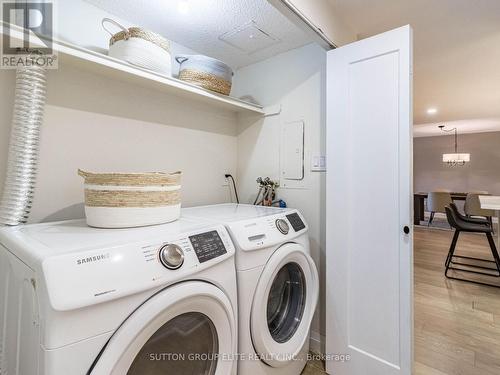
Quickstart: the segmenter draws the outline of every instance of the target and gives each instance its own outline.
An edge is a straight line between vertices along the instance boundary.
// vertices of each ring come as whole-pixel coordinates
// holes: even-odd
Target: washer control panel
[[[175,244],[168,244],[161,247],[159,253],[159,257],[160,261],[166,268],[174,270],[180,268],[184,262],[184,252],[181,247]]]
[[[221,225],[205,226],[199,225],[203,228],[172,234],[162,232],[163,227],[145,228],[153,233],[145,233],[143,237],[137,240],[96,247],[84,251],[72,252],[47,258],[42,265],[52,307],[59,311],[71,310],[118,298],[142,291],[161,287],[191,276],[225,261],[234,256],[235,248],[226,229]],[[72,293],[67,293],[70,285]],[[64,268],[68,272],[60,272]]]
[[[292,226],[295,232],[298,232],[306,227],[304,222],[301,218],[297,212],[296,212],[286,215],[286,217]]]
[[[198,259],[201,264],[212,259],[218,257],[227,253],[225,246],[218,232],[216,230],[212,231],[195,235],[188,237],[191,243]]]
[[[286,220],[284,219],[277,219],[275,222],[277,228],[281,233],[285,235],[288,234],[289,230],[289,226]]]

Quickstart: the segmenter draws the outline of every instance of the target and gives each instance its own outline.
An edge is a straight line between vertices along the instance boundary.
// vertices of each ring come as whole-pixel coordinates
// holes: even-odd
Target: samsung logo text
[[[104,253],[106,254],[101,254],[83,258],[79,259],[76,261],[77,265],[79,265],[96,262],[111,258],[109,253]]]

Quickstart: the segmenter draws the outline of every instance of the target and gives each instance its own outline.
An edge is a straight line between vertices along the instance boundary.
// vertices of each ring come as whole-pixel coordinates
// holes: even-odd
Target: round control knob
[[[283,234],[288,234],[289,230],[289,226],[287,222],[283,219],[277,219],[276,222],[276,226],[279,231]]]
[[[159,254],[159,258],[161,262],[166,268],[174,270],[180,268],[184,261],[184,253],[182,249],[178,245],[172,244],[167,244],[160,249]]]

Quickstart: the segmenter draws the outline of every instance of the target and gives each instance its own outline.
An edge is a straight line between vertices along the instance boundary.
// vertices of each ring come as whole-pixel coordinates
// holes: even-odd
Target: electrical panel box
[[[285,122],[282,127],[281,144],[281,178],[287,180],[304,180],[304,122],[302,121]]]

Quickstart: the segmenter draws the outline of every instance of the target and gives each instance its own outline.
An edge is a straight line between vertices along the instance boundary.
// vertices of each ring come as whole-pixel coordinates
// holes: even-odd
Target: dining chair
[[[480,195],[491,195],[486,191],[479,191],[473,192],[468,193],[465,201],[464,210],[466,215],[471,217],[476,216],[485,217],[489,221],[491,226],[493,227],[493,223],[492,218],[495,214],[495,211],[481,208],[481,204],[479,198]]]
[[[448,192],[438,191],[428,192],[427,203],[427,210],[430,211],[430,217],[428,223],[428,227],[432,224],[436,212],[445,213],[445,207],[452,203],[451,194]]]
[[[461,214],[455,204],[452,203],[445,208],[448,221],[450,225],[455,231],[445,263],[445,277],[451,279],[500,288],[500,285],[449,275],[449,270],[465,272],[490,277],[500,278],[500,258],[494,241],[492,235],[492,228],[488,220],[481,218],[471,218]],[[455,252],[460,232],[481,233],[486,235],[490,248],[492,254],[493,260],[466,256],[456,255]]]

